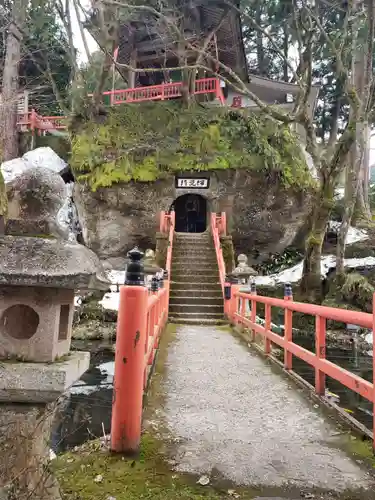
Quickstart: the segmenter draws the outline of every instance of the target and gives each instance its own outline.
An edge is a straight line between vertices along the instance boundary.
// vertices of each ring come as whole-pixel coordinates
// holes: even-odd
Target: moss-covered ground
[[[77,452],[66,454],[56,460],[53,467],[61,486],[64,500],[108,500],[112,498],[119,500],[137,500],[141,499],[158,500],[198,500],[202,499],[209,500],[240,498],[245,500],[254,498],[255,492],[233,489],[227,486],[203,486],[196,484],[197,478],[172,472],[164,457],[162,444],[149,433],[145,433],[142,438],[141,452],[138,460],[126,459],[117,455],[112,455],[96,441],[85,445]],[[102,480],[98,482],[98,476],[102,476]]]

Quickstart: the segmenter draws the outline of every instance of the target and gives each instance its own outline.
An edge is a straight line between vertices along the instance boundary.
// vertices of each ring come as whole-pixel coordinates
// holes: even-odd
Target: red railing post
[[[147,319],[148,291],[144,283],[143,267],[141,261],[143,254],[136,248],[127,254],[132,262],[128,263],[125,285],[120,288],[120,302],[118,314],[114,381],[112,411],[111,440],[111,449],[116,452],[135,454],[139,449],[141,433],[142,405],[144,384],[145,350]]]
[[[289,343],[292,342],[292,311],[288,309],[285,309],[284,324],[284,337],[285,341],[284,356],[284,367],[287,371],[292,369],[292,354],[289,350]],[[291,284],[285,284],[284,301],[293,301],[292,289]]]
[[[230,307],[230,314],[232,318],[232,322],[237,325],[238,321],[235,316],[238,312],[239,300],[238,294],[240,287],[239,285],[232,285],[232,295]]]
[[[271,342],[269,338],[267,336],[267,332],[271,330],[271,305],[266,303],[265,308],[265,326],[266,334],[264,342],[264,350],[266,355],[269,355],[271,352]]]
[[[232,286],[227,276],[225,276],[224,289],[224,315],[230,322],[231,318],[231,308],[232,290]]]
[[[319,359],[326,359],[326,318],[320,316],[316,316],[315,331],[315,348],[317,360],[317,366],[315,366],[315,389],[317,394],[321,396],[325,396],[325,381],[326,377],[324,372],[319,369]]]
[[[252,300],[251,301],[251,321],[254,325],[256,322],[256,301]],[[254,282],[252,283],[251,284],[251,294],[252,296],[257,295],[256,287],[256,283]],[[252,329],[251,332],[251,341],[254,342],[255,342],[255,333],[256,335],[255,329]]]
[[[246,299],[242,297],[239,301],[240,303],[240,315],[241,317],[245,317],[246,315]]]
[[[165,215],[166,215],[165,211],[161,211],[160,213],[159,228],[160,233],[164,233],[165,231]]]

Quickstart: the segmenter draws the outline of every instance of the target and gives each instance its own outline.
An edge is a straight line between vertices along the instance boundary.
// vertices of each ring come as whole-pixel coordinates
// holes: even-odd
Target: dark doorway
[[[205,231],[207,226],[207,202],[202,196],[193,194],[186,194],[176,199],[171,208],[175,210],[176,222],[176,232],[180,232],[201,233]]]

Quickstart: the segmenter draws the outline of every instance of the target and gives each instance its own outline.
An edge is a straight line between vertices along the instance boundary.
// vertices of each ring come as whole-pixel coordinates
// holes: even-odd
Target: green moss
[[[149,434],[145,434],[142,439],[142,451],[138,460],[126,460],[120,456],[112,455],[102,449],[97,441],[86,444],[78,453],[67,453],[53,462],[53,469],[59,481],[64,499],[75,500],[107,500],[110,496],[120,500],[138,500],[142,499],[163,500],[216,500],[229,498],[226,490],[209,486],[203,487],[195,484],[197,479],[172,472],[164,461],[160,443]],[[241,498],[248,500],[255,497],[251,492],[241,494]],[[96,483],[95,479],[100,474],[103,478],[102,482]]]
[[[75,313],[74,324],[83,324],[90,323],[93,321],[99,321],[103,323],[117,323],[117,311],[106,309],[104,309],[96,300],[92,300],[88,302],[83,304]]]
[[[157,266],[158,266],[164,269],[166,264],[168,245],[169,244],[168,237],[167,235],[161,233],[157,233],[156,236],[156,241],[155,258]]]
[[[223,108],[197,106],[187,109],[175,102],[165,102],[116,107],[111,110],[103,123],[87,122],[72,139],[72,152],[71,165],[79,181],[88,182],[93,190],[118,183],[134,181],[143,182],[151,182],[179,171],[204,171],[234,168],[240,168],[264,172],[265,175],[276,172],[286,187],[297,186],[301,188],[312,185],[312,180],[296,136],[288,127],[255,113],[247,114]]]
[[[6,190],[4,181],[1,171],[0,174],[0,217],[4,217],[6,215],[7,211],[7,206],[8,208],[7,201]]]
[[[363,460],[366,464],[375,469],[375,458],[373,446],[371,441],[367,439],[363,439],[359,437],[354,436],[352,433],[348,433],[342,443],[342,448],[347,452],[352,455],[357,459]]]
[[[372,312],[372,300],[375,289],[373,285],[369,283],[368,279],[365,277],[353,272],[346,275],[342,279],[335,276],[330,282],[328,292],[324,301],[324,305],[335,307],[339,307],[351,310],[358,310],[366,312]]]
[[[224,260],[226,273],[230,273],[234,270],[235,266],[235,262],[234,249],[233,244],[232,237],[228,236],[230,237],[222,237],[221,240],[221,246],[223,254],[223,258]]]

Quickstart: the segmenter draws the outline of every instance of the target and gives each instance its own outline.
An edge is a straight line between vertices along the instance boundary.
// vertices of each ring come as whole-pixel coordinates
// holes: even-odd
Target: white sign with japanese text
[[[209,179],[207,178],[177,178],[176,180],[176,184],[177,188],[194,188],[207,189],[209,186]]]

